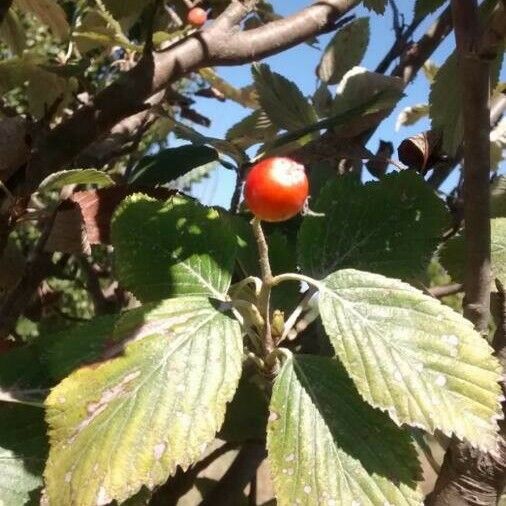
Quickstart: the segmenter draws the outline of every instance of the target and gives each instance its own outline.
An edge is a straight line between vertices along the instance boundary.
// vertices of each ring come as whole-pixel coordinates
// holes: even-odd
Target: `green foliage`
[[[506,284],[506,217],[491,219],[491,252],[492,274],[494,278],[498,278],[503,284]],[[464,282],[465,262],[465,230],[463,233],[455,236],[446,243],[442,249],[440,256],[441,262],[455,282]]]
[[[74,83],[70,80],[63,78],[43,67],[44,59],[32,51],[26,51],[19,57],[14,57],[4,61],[0,62],[0,90],[4,93],[10,90],[24,86],[26,81],[26,97],[29,111],[37,118],[42,118],[47,109],[54,105],[57,101],[61,101],[60,107],[68,104]]]
[[[0,496],[2,504],[6,506],[16,506],[26,504],[30,501],[30,496],[34,500],[39,494],[35,491],[43,486],[41,475],[47,455],[46,427],[44,421],[44,413],[40,408],[15,404],[0,403]]]
[[[164,482],[179,464],[184,469],[199,456],[222,424],[226,403],[232,399],[240,377],[242,348],[238,323],[204,297],[180,297],[130,311],[124,315],[115,328],[114,337],[120,356],[91,367],[82,368],[69,376],[53,390],[46,401],[51,447],[45,473],[48,497],[51,504],[78,504],[82,506],[104,505],[115,499],[123,502],[145,485],[151,488]]]
[[[246,149],[255,144],[268,141],[274,137],[278,130],[273,124],[266,113],[261,109],[257,109],[230,128],[226,134],[226,139],[230,141],[242,149]]]
[[[21,55],[26,45],[26,38],[23,26],[17,13],[13,10],[9,9],[6,14],[4,21],[0,26],[0,39],[5,42],[13,53],[17,55]]]
[[[461,106],[462,97],[458,66],[457,52],[453,52],[439,69],[432,84],[429,98],[430,106],[430,115],[432,122],[432,128],[441,131],[443,138],[442,148],[449,156],[454,156],[462,141],[463,133],[463,120]],[[504,53],[498,50],[498,55],[490,66],[490,84],[493,89],[498,81]],[[484,19],[493,8],[496,2],[486,1],[480,5],[480,17]]]
[[[446,0],[416,0],[414,12],[415,18],[421,18],[435,11],[439,8],[446,3]]]
[[[407,423],[431,432],[439,429],[445,434],[467,439],[472,445],[487,450],[494,450],[497,439],[497,419],[502,411],[499,400],[501,392],[499,384],[501,368],[489,345],[473,328],[471,322],[433,298],[402,282],[375,274],[352,270],[341,270],[327,277],[320,295],[319,305],[322,321],[336,352],[363,398],[372,405],[387,411],[392,419],[399,424]]]
[[[384,14],[386,8],[387,2],[387,0],[364,0],[364,5],[369,9],[374,11],[379,14]]]
[[[137,193],[126,199],[118,208],[113,219],[111,231],[112,242],[115,247],[115,263],[118,280],[141,301],[151,301],[184,294],[205,295],[222,298],[229,287],[235,256],[235,238],[223,225],[216,211],[205,208],[190,200],[179,197],[174,197],[164,203]]]
[[[128,121],[94,143],[41,183],[36,193],[23,195],[24,168],[50,132],[69,132],[68,119],[91,104],[102,106],[97,94],[133,68],[141,58],[147,64],[152,34],[155,61],[168,71],[172,52],[213,36],[214,21],[207,32],[184,26],[188,5],[182,0],[160,3],[152,20],[154,0],[14,0],[0,27],[2,117],[16,122],[20,157],[12,167],[0,160],[4,192],[17,196],[11,219],[15,230],[0,261],[0,288],[2,297],[17,285],[38,252],[46,217],[56,208],[58,215],[50,235],[87,243],[86,253],[54,254],[48,262],[46,275],[28,293],[11,337],[0,341],[0,506],[46,503],[57,506],[145,505],[158,501],[156,489],[171,477],[185,489],[191,476],[182,472],[210,455],[219,438],[236,445],[266,441],[278,505],[421,505],[420,472],[411,429],[457,436],[483,451],[496,449],[501,370],[486,340],[461,315],[461,295],[446,300],[456,311],[396,278],[427,286],[451,281],[434,255],[451,223],[445,204],[423,179],[411,170],[387,175],[380,182],[361,184],[355,173],[342,176],[342,160],[357,161],[371,154],[360,143],[393,109],[405,91],[402,79],[357,68],[368,48],[371,18],[354,18],[337,31],[322,54],[315,90],[308,99],[295,83],[262,64],[252,65],[253,82],[234,86],[211,68],[197,68],[168,87],[165,99],[150,110],[148,120],[130,133]],[[288,155],[305,162],[311,186],[310,210],[286,223],[265,224],[266,237],[274,280],[262,284],[257,243],[247,216],[206,207],[182,194],[220,165],[243,176],[252,162],[272,155]],[[432,85],[430,111],[433,127],[443,131],[444,146],[451,154],[461,143],[460,95],[455,55],[439,69],[428,61],[423,68]],[[248,109],[243,119],[229,128],[224,140],[199,131],[206,122],[192,96],[232,101]],[[492,182],[493,274],[506,282],[506,206],[504,177]],[[442,247],[441,262],[455,280],[463,278],[463,236],[455,236]],[[243,22],[248,31],[281,18],[267,1],[260,1]],[[493,164],[501,160],[505,143],[504,122],[498,122],[490,135]],[[123,115],[142,112],[138,88],[130,110],[118,109],[91,133],[101,134]],[[419,103],[402,111],[397,125],[410,125],[427,113],[427,106]],[[423,17],[445,3],[440,0],[416,0],[415,17]],[[163,87],[163,75],[147,73],[138,81],[144,91]],[[213,21],[228,6],[229,0],[210,0],[205,4]],[[388,0],[363,0],[364,7],[383,15]],[[193,484],[205,495],[216,481],[196,479]],[[484,0],[481,9],[484,22],[496,0]],[[267,317],[271,323],[272,341],[265,339]],[[173,148],[173,135],[190,143]],[[318,50],[318,41],[312,37],[306,44]],[[252,161],[250,147],[260,144]],[[113,186],[101,192],[89,187]],[[504,88],[497,86],[494,101]]]
[[[301,228],[298,247],[300,264],[305,272],[319,279],[340,268],[351,267],[396,277],[407,278],[420,274],[427,266],[445,228],[449,222],[445,205],[417,174],[408,171],[388,175],[379,182],[362,184],[351,176],[337,178],[327,184],[313,206],[314,210],[326,216],[306,216]]]
[[[148,155],[142,158],[132,172],[130,179],[132,183],[149,186],[161,185],[177,179],[192,170],[218,161],[219,157],[218,152],[214,149],[207,146],[200,146],[188,145],[175,148],[168,148],[161,151],[155,155]]]
[[[336,96],[330,107],[329,116],[319,120],[309,125],[290,132],[282,133],[262,147],[255,158],[260,158],[265,155],[278,156],[289,153],[318,139],[320,131],[324,129],[332,130],[340,137],[349,137],[349,131],[361,132],[370,127],[374,119],[384,115],[387,110],[399,99],[399,91],[397,86],[400,82],[395,78],[389,78],[381,85],[374,85],[362,87],[363,95],[359,96],[345,91],[340,96]],[[355,74],[362,74],[363,69],[355,66],[355,69],[347,73],[339,87],[346,86],[347,78]],[[357,89],[361,88],[360,83],[365,84],[364,76],[357,79]],[[351,84],[347,89],[351,89]]]
[[[15,0],[15,6],[19,8],[22,12],[26,12],[35,15],[39,20],[50,28],[55,36],[61,39],[65,39],[68,35],[70,28],[63,8],[58,4],[56,0]]]
[[[269,118],[278,128],[290,131],[299,129],[314,123],[317,119],[317,115],[312,106],[302,94],[295,84],[279,74],[271,71],[268,65],[264,64],[257,64],[252,67],[252,71],[261,106]]]
[[[86,321],[57,332],[45,334],[37,344],[41,349],[41,357],[51,377],[57,380],[63,379],[83,364],[91,364],[101,359],[107,352],[107,348],[111,346],[113,330],[120,315],[114,314],[96,317],[92,320]]]
[[[76,185],[83,184],[88,185],[88,184],[100,187],[105,187],[114,184],[113,180],[105,173],[94,169],[72,169],[53,173],[45,178],[39,185],[38,191],[43,191],[58,190],[67,185],[73,184]]]
[[[321,500],[330,505],[359,504],[421,505],[421,494],[415,489],[419,471],[416,453],[406,432],[396,427],[386,414],[373,409],[364,402],[340,365],[333,359],[303,355],[286,358],[281,371],[274,385],[270,409],[268,432],[269,459],[279,505],[303,504],[307,505],[318,504]]]
[[[336,33],[325,50],[317,70],[319,76],[322,81],[328,84],[335,84],[339,82],[347,71],[360,63],[364,55],[368,45],[370,32],[369,23],[369,18],[357,18]]]
[[[338,131],[344,137],[351,137],[368,129],[394,107],[403,95],[403,84],[400,78],[383,75],[375,72],[371,72],[361,67],[355,67],[345,73],[336,91],[332,107],[332,114],[336,115],[366,105],[374,96],[378,98],[361,114],[354,118]]]

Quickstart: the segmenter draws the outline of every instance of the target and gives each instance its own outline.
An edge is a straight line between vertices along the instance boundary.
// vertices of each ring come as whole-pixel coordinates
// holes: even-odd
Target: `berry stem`
[[[275,343],[272,335],[270,313],[270,297],[273,277],[269,260],[268,245],[259,219],[255,217],[252,221],[253,232],[256,240],[258,249],[262,283],[258,299],[258,308],[264,320],[263,339],[262,343],[264,359],[267,359],[275,348]],[[266,363],[267,367],[270,365]]]
[[[304,282],[311,286],[312,286],[320,290],[324,285],[322,282],[308,276],[302,274],[294,273],[284,273],[271,278],[270,283],[271,287],[276,286],[281,283],[287,281],[293,281]]]

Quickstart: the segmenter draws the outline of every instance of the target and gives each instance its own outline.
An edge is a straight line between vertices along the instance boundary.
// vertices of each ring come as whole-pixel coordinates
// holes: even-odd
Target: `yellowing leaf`
[[[242,347],[239,323],[207,299],[202,297],[181,297],[128,312],[117,324],[110,353],[116,352],[118,356],[95,366],[80,369],[61,382],[47,398],[47,419],[50,429],[50,453],[45,472],[47,494],[51,505],[103,506],[114,500],[122,502],[138,492],[143,485],[151,489],[164,482],[179,466],[186,468],[200,456],[223,422],[226,404],[233,398],[241,372]]]
[[[433,433],[437,429],[448,435],[453,434],[484,450],[495,450],[497,443],[497,419],[502,416],[500,379],[502,370],[486,340],[477,333],[470,322],[439,301],[400,281],[369,273],[353,270],[341,270],[327,277],[320,293],[319,308],[325,329],[339,358],[365,400],[375,407],[385,410],[397,424],[409,424]]]

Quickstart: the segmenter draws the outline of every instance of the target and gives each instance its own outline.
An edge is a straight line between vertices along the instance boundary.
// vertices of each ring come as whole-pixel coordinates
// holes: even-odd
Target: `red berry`
[[[253,166],[246,179],[244,193],[246,203],[253,214],[262,220],[272,222],[284,221],[294,216],[301,211],[308,196],[309,186],[303,165],[285,157],[274,157],[265,159]]]
[[[187,22],[195,27],[200,27],[204,25],[207,20],[207,14],[205,10],[199,7],[195,7],[190,9],[187,16]]]

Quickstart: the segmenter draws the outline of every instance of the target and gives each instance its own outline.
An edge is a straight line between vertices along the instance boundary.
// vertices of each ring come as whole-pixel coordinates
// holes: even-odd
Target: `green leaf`
[[[60,380],[66,377],[75,369],[84,364],[90,364],[106,356],[111,343],[114,327],[120,315],[115,314],[100,316],[60,331],[42,336],[37,343],[41,351],[41,358],[46,366],[51,377]]]
[[[364,0],[364,6],[373,11],[379,14],[384,14],[387,3],[387,0]]]
[[[255,109],[259,107],[254,86],[250,85],[243,88],[236,88],[219,76],[215,70],[211,68],[203,68],[198,71],[201,77],[209,83],[214,88],[221,92],[225,98],[232,100],[244,107],[252,108]]]
[[[44,421],[44,412],[40,408],[11,404],[0,403],[0,501],[3,506],[22,506],[29,503],[35,504],[35,491],[42,487],[42,473],[47,452],[46,427]]]
[[[361,62],[367,48],[369,41],[370,32],[369,23],[369,18],[363,17],[354,20],[338,31],[329,43],[324,52],[317,70],[318,75],[321,80],[328,84],[335,84],[339,82],[347,71]]]
[[[47,191],[60,189],[69,184],[87,184],[94,185],[98,187],[106,187],[114,184],[114,181],[108,175],[101,171],[94,169],[73,169],[69,170],[65,170],[54,173],[45,178],[39,185],[38,191]]]
[[[3,21],[0,25],[0,39],[7,44],[12,52],[18,55],[21,55],[26,45],[26,38],[24,28],[15,10],[11,8],[7,12]]]
[[[341,114],[345,111],[362,106],[376,96],[381,99],[374,102],[374,107],[370,107],[365,113],[344,125],[338,132],[342,137],[353,137],[368,129],[389,113],[403,95],[403,84],[400,78],[385,75],[369,71],[362,67],[355,67],[345,73],[337,88],[332,108],[332,114]]]
[[[226,134],[226,139],[238,146],[242,149],[246,149],[260,142],[266,142],[273,138],[279,129],[274,126],[266,113],[262,109],[257,109],[230,128]]]
[[[500,388],[501,368],[486,340],[477,333],[470,322],[437,300],[400,281],[369,273],[353,270],[341,270],[327,277],[320,293],[319,305],[322,322],[336,352],[364,399],[372,405],[387,411],[396,423],[413,425],[432,433],[438,429],[447,435],[455,434],[458,438],[467,440],[474,446],[486,450],[495,449],[497,441],[497,420],[502,412],[500,404]]]
[[[210,163],[196,168],[191,170],[178,178],[171,183],[171,187],[182,191],[183,192],[191,192],[192,185],[200,182],[205,179],[210,177],[211,173],[217,169],[217,165],[214,163]]]
[[[59,384],[47,399],[47,418],[50,428],[50,453],[45,472],[49,504],[77,504],[81,506],[105,505],[114,500],[121,502],[132,496],[144,485],[151,489],[164,482],[180,466],[184,469],[197,460],[222,424],[226,405],[233,397],[241,372],[242,347],[240,327],[237,321],[218,310],[215,304],[202,297],[187,296],[168,300],[127,312],[118,323],[115,334],[119,346],[120,355],[101,364],[80,369]]]
[[[70,29],[67,20],[65,12],[61,6],[54,0],[15,0],[15,6],[18,7],[21,11],[33,14],[43,23],[49,26],[55,36],[60,39],[66,39]]]
[[[271,71],[268,65],[264,64],[256,64],[252,66],[252,71],[261,106],[270,119],[277,127],[291,131],[313,124],[317,120],[317,116],[314,109],[294,83],[279,74]]]
[[[138,17],[147,6],[152,3],[152,0],[143,1],[139,0],[103,0],[104,5],[111,14],[113,16],[117,19],[128,18],[134,18]]]
[[[429,97],[430,109],[430,114],[433,129],[441,131],[443,135],[442,149],[450,156],[454,156],[462,142],[463,134],[463,121],[461,105],[462,98],[458,68],[457,53],[453,52],[439,69],[432,84]],[[503,56],[503,51],[498,51],[497,58],[490,63],[490,86],[492,90],[498,82]],[[488,0],[481,3],[479,14],[481,20],[485,23],[488,16],[496,4],[494,0]]]
[[[48,391],[51,382],[45,365],[41,359],[39,351],[36,347],[32,346],[15,347],[9,352],[0,354],[0,402],[9,402],[29,405],[34,405],[40,407]]]
[[[340,268],[351,267],[403,278],[407,278],[421,273],[427,266],[443,232],[450,220],[443,202],[420,176],[410,171],[388,174],[381,181],[362,184],[352,176],[339,177],[327,184],[312,207],[318,213],[322,213],[326,216],[306,216],[301,227],[298,247],[299,261],[305,273],[320,278]]]
[[[347,125],[361,131],[369,127],[373,121],[370,119],[378,116],[372,113],[378,113],[385,110],[388,104],[393,103],[394,97],[398,96],[397,91],[387,88],[374,92],[372,96],[366,97],[365,101],[360,102],[356,105],[338,112],[307,126],[291,132],[286,132],[281,134],[272,141],[263,146],[256,155],[255,160],[267,155],[271,156],[278,155],[288,152],[289,153],[298,147],[301,147],[318,138],[320,130],[327,129],[334,129],[334,132],[345,135]]]
[[[319,117],[325,117],[331,114],[331,111],[333,98],[330,91],[328,87],[325,83],[320,83],[320,84],[314,93],[312,97],[312,102],[315,109]]]
[[[61,100],[60,109],[68,103],[71,91],[68,80],[61,78],[56,74],[43,69],[44,61],[42,57],[36,53],[25,50],[22,56],[8,59],[0,62],[0,91],[5,92],[19,86],[23,86],[26,82],[28,83],[26,91],[30,113],[37,118],[42,118],[47,111],[47,108],[53,105],[56,100]]]
[[[452,53],[438,71],[432,84],[429,98],[430,104],[430,115],[432,122],[432,128],[442,131],[443,135],[443,148],[451,157],[455,154],[462,141],[463,131],[463,122],[460,104],[461,99],[460,82],[457,73],[457,58],[456,53]]]
[[[196,145],[204,145],[209,144],[219,151],[221,155],[226,155],[233,159],[238,165],[241,165],[248,162],[248,158],[244,151],[233,143],[229,141],[206,136],[191,127],[172,118],[171,119],[174,124],[174,131],[177,137],[190,141]]]
[[[504,284],[506,284],[506,218],[503,217],[499,218],[495,218],[491,220],[491,252],[492,274],[493,278],[497,278]],[[455,236],[448,241],[442,249],[440,256],[440,261],[455,282],[464,282],[465,264],[465,230],[463,233]]]
[[[285,362],[273,388],[268,429],[268,455],[277,498],[279,506],[298,504],[355,505],[363,504],[376,505],[414,506],[422,504],[422,497],[416,488],[416,480],[420,472],[416,452],[406,432],[396,427],[386,414],[372,408],[363,401],[340,364],[333,359],[313,356],[290,356]]]
[[[434,12],[439,8],[446,3],[446,0],[416,0],[414,12],[414,18],[421,18],[426,16]]]
[[[228,289],[235,259],[236,239],[229,229],[225,227],[217,212],[188,199],[173,197],[164,203],[140,194],[127,197],[118,208],[112,220],[111,231],[112,244],[115,248],[115,261],[117,277],[121,284],[142,301],[152,301],[183,294],[202,295],[209,295],[221,299]]]
[[[191,144],[174,148],[170,148],[162,150],[156,154],[143,157],[136,166],[131,175],[130,182],[142,185],[152,186],[157,185],[163,185],[180,177],[192,170],[219,161],[219,153],[214,149],[207,146],[196,146]]]

